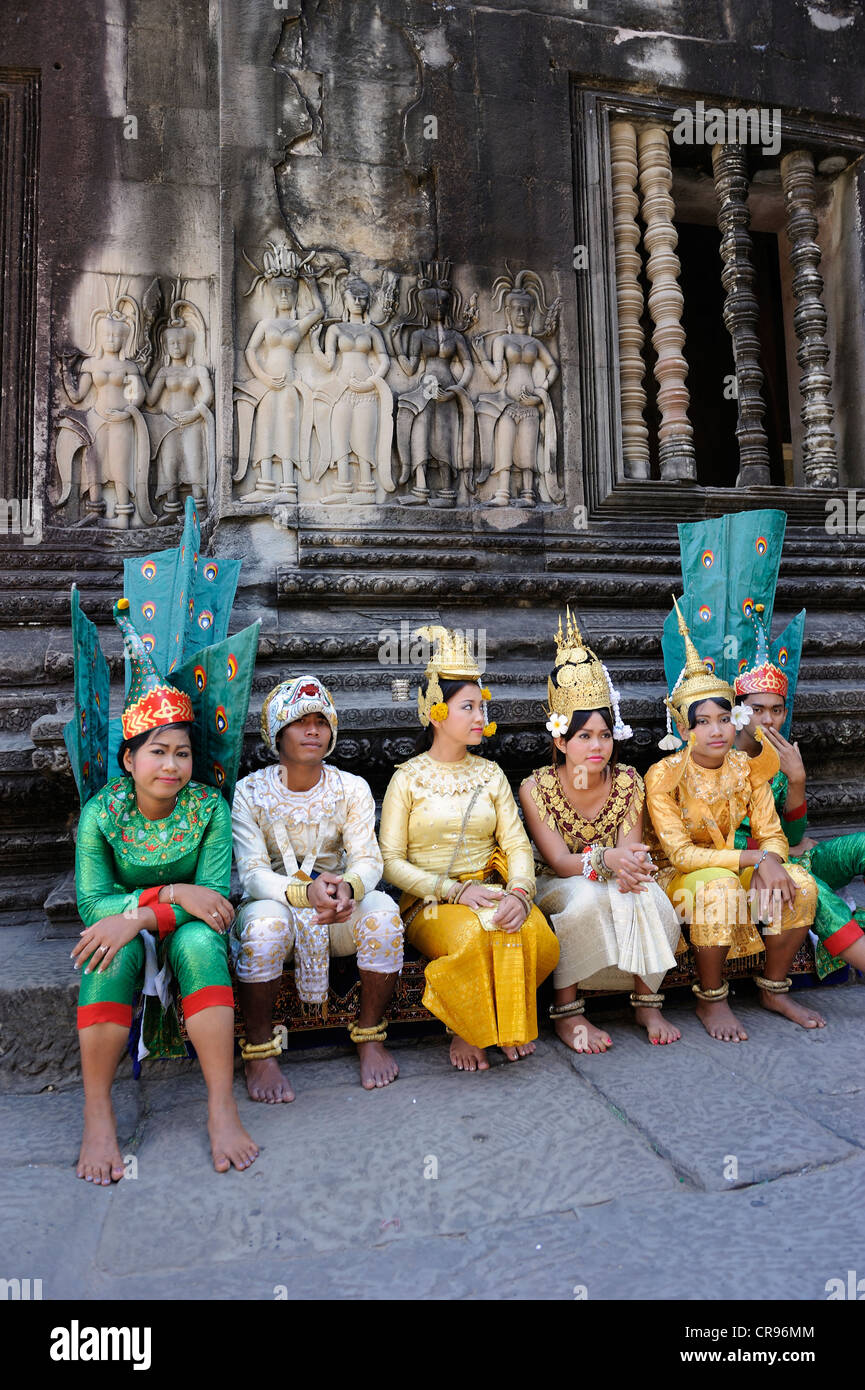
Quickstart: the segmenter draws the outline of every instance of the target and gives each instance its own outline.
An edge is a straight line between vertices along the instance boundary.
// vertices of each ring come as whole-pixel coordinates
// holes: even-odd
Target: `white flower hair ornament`
[[[554,712],[546,722],[546,729],[549,731],[553,738],[566,736],[570,721],[566,716]]]
[[[752,711],[747,705],[735,705],[731,712],[731,722],[736,730],[740,731],[751,723]]]

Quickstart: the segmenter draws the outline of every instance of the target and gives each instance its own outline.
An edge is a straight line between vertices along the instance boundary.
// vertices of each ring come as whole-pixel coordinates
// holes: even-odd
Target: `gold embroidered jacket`
[[[397,767],[384,797],[379,835],[386,879],[395,886],[420,898],[445,897],[458,875],[485,869],[497,845],[506,856],[508,884],[534,894],[535,882],[532,850],[504,772],[496,763],[469,753],[457,764],[440,763],[424,753]],[[454,858],[466,811],[475,797],[461,845]]]

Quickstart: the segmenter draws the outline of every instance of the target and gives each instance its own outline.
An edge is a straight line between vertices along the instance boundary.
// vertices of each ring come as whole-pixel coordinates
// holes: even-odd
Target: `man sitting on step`
[[[294,956],[296,990],[303,1005],[326,1009],[329,956],[356,954],[361,982],[359,1019],[349,1030],[359,1054],[361,1082],[365,1090],[386,1086],[399,1075],[396,1062],[383,1046],[387,1034],[383,1018],[403,962],[403,927],[396,903],[385,893],[374,891],[382,872],[382,859],[375,833],[375,806],[366,781],[324,763],[336,744],[338,718],[330,694],[314,676],[304,675],[283,681],[265,698],[261,719],[262,739],[279,761],[245,777],[236,786],[232,811],[234,850],[244,895],[232,932],[232,945],[247,1036],[241,1043],[250,1098],[272,1104],[294,1100],[294,1093],[276,1063],[282,1047],[271,1017],[285,962]]]
[[[790,846],[790,859],[810,872],[818,884],[818,903],[813,929],[818,939],[816,962],[820,980],[846,963],[865,971],[865,910],[852,910],[837,891],[865,872],[865,833],[860,832],[819,841],[807,835],[806,773],[797,743],[791,743],[780,734],[787,716],[788,677],[758,648],[758,657],[752,669],[743,671],[734,684],[737,700],[753,710],[751,727],[761,726],[766,739],[778,751],[781,767],[770,785],[783,831]],[[747,726],[739,732],[735,745],[753,756],[760,751]],[[747,847],[747,822],[736,835],[736,848]]]

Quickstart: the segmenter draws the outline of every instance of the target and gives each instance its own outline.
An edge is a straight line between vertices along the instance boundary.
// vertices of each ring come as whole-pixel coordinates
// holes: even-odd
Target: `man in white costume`
[[[369,787],[363,779],[324,762],[336,744],[338,720],[331,696],[314,675],[303,675],[280,682],[265,699],[261,717],[262,738],[279,762],[248,775],[236,784],[232,812],[234,850],[244,896],[232,930],[232,945],[247,1036],[241,1043],[250,1098],[272,1104],[294,1100],[294,1093],[276,1062],[281,1050],[279,1030],[273,1028],[273,1008],[285,962],[294,957],[296,991],[305,1006],[326,1007],[330,955],[357,954],[361,985],[359,1018],[349,1031],[359,1053],[361,1083],[366,1090],[386,1086],[398,1076],[398,1065],[385,1048],[386,1030],[383,1017],[403,961],[403,928],[397,905],[388,895],[374,890],[382,873],[382,859],[375,833],[375,806]]]

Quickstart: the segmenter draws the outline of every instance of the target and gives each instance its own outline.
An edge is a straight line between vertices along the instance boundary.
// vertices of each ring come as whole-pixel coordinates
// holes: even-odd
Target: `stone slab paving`
[[[534,1058],[480,1075],[457,1075],[441,1038],[397,1043],[402,1077],[383,1093],[362,1093],[352,1052],[338,1048],[297,1050],[284,1062],[299,1096],[290,1106],[266,1107],[242,1099],[242,1116],[262,1147],[259,1161],[245,1174],[215,1175],[208,1164],[204,1085],[194,1063],[146,1065],[141,1084],[121,1080],[116,1088],[122,1152],[137,1159],[137,1176],[105,1191],[76,1181],[73,1170],[79,1135],[80,1087],[0,1097],[0,1247],[17,1265],[5,1277],[42,1278],[44,1297],[118,1298],[549,1299],[607,1299],[824,1299],[827,1279],[865,1268],[865,987],[860,983],[811,993],[829,1020],[828,1029],[808,1034],[764,1012],[744,990],[736,1002],[752,1040],[736,1046],[709,1041],[686,1003],[672,1008],[684,1040],[670,1049],[650,1048],[624,1014],[608,1019],[615,1047],[602,1057],[573,1057],[545,1032]],[[730,1156],[738,1161],[738,1176],[724,1176]]]

